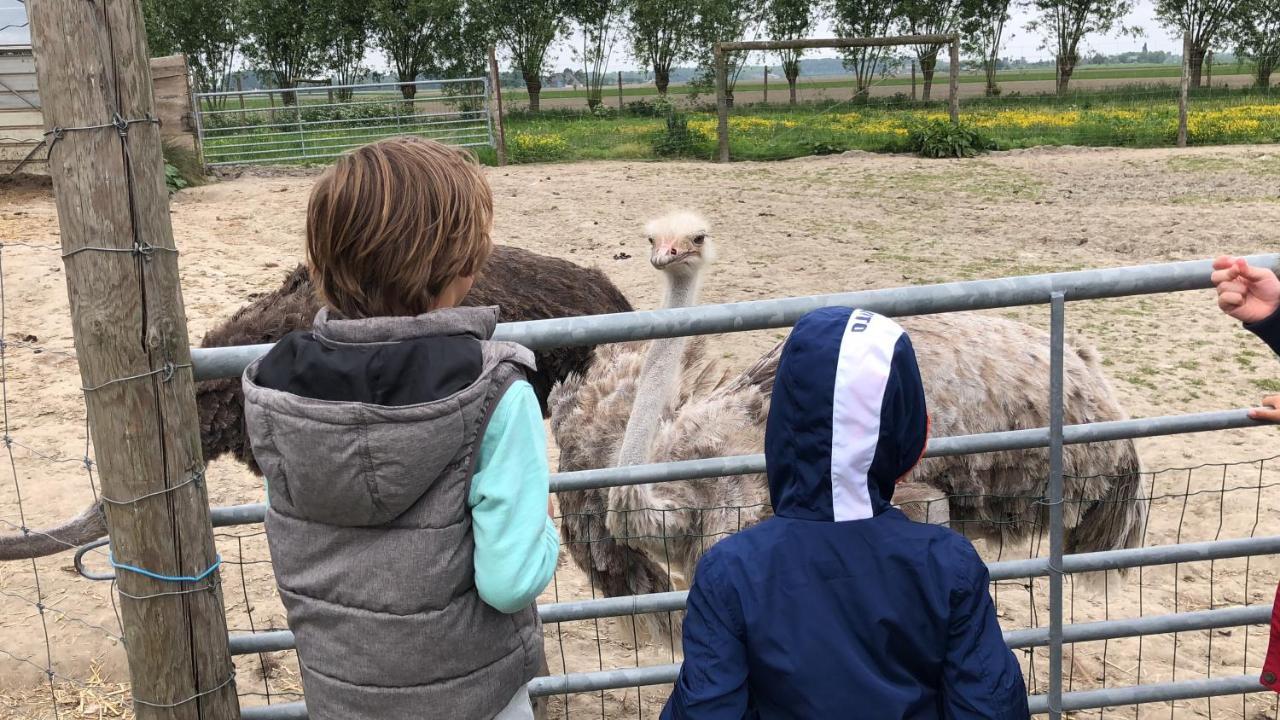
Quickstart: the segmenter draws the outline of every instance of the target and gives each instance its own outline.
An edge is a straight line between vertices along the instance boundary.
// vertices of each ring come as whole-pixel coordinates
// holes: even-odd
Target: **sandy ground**
[[[489,171],[497,203],[498,240],[602,267],[642,309],[658,304],[657,276],[645,261],[642,221],[676,203],[700,209],[712,220],[722,259],[707,284],[704,301],[721,302],[1205,257],[1218,252],[1274,251],[1280,220],[1280,146],[1167,151],[1045,149],[956,162],[858,154],[769,164],[611,163],[514,167]],[[42,527],[80,511],[93,497],[84,467],[84,415],[70,333],[54,203],[46,188],[0,187],[6,394],[13,472],[0,468],[0,534],[21,524]],[[1069,329],[1100,348],[1120,399],[1135,417],[1249,405],[1280,375],[1275,359],[1241,329],[1219,316],[1208,292],[1071,304]],[[62,717],[115,717],[127,677],[108,585],[79,579],[66,555],[0,566],[0,718],[53,718],[44,669],[52,661]],[[308,175],[243,176],[179,193],[173,200],[174,227],[183,256],[183,289],[194,339],[256,293],[272,289],[299,257]],[[1249,463],[1278,454],[1276,430],[1259,429],[1138,441],[1153,501],[1147,544],[1272,534],[1280,524],[1280,462]],[[1080,622],[1269,601],[1280,568],[1274,557],[1147,569],[1101,589],[1067,585],[1071,621]],[[1256,672],[1265,644],[1264,631],[1233,629],[1079,645],[1069,666],[1073,689]],[[248,526],[220,534],[229,622],[236,631],[284,627],[262,536]],[[553,673],[671,662],[671,651],[640,642],[618,620],[548,626],[547,647]],[[295,699],[299,688],[293,658],[284,654],[240,658],[239,686],[246,703]],[[557,717],[656,717],[666,688],[554,699]],[[1255,696],[1142,707],[1140,717],[1273,717],[1272,698]],[[1047,624],[1047,584],[1010,581],[995,588],[1005,629]],[[241,467],[224,460],[209,468],[210,500],[219,505],[261,500],[262,485]],[[717,337],[713,348],[728,365],[743,366],[774,343],[780,331]],[[590,598],[590,586],[566,556],[543,601]],[[1047,654],[1021,652],[1032,691],[1045,690]],[[1044,553],[1040,544],[1021,548],[979,546],[989,560]],[[1047,326],[1044,307],[1004,311],[1010,316]],[[1106,717],[1138,717],[1133,707],[1109,710]]]
[[[1178,86],[1179,78],[1153,78],[1142,80],[1127,78],[1110,79],[1079,79],[1071,81],[1071,90],[1081,91],[1110,89],[1138,84]],[[845,100],[851,98],[854,82],[850,77],[846,87],[805,87],[803,76],[797,89],[798,101]],[[1005,95],[1017,93],[1027,97],[1055,92],[1055,82],[1051,80],[1001,81],[999,85]],[[558,98],[552,90],[542,95],[541,106],[545,108],[579,108],[587,106],[585,98]],[[1252,85],[1255,79],[1250,75],[1214,74],[1213,87],[1245,88]],[[785,79],[770,77],[768,99],[775,104],[785,102],[788,97],[788,89]],[[900,93],[911,95],[911,85],[877,84],[870,89],[870,95],[877,97],[890,97]],[[964,98],[982,97],[986,91],[984,83],[962,82],[959,86],[959,97]],[[735,92],[735,102],[741,104],[763,102],[766,98],[762,89]],[[944,72],[935,76],[932,98],[946,99],[948,78]],[[617,102],[616,86],[605,86],[603,94],[605,104],[614,107]],[[713,91],[696,99],[699,102],[715,104],[715,96]],[[527,101],[511,99],[506,102],[511,108],[527,106]],[[924,80],[920,77],[917,97],[922,97]],[[640,96],[624,96],[624,103],[639,100]],[[679,100],[690,101],[691,95],[672,95]],[[833,78],[824,77],[820,80],[829,80]]]

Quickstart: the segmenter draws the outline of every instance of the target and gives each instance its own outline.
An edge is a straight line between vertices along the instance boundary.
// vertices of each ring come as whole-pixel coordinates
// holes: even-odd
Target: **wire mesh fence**
[[[1238,609],[1268,612],[1280,571],[1272,557],[1242,557],[1135,568],[1107,574],[1068,575],[1065,582],[1065,620],[1069,628],[1122,619],[1158,620],[1176,613]],[[1141,472],[1137,497],[1145,500],[1143,546],[1258,537],[1272,532],[1280,519],[1280,508],[1267,500],[1280,486],[1280,456],[1253,461]],[[1258,674],[1267,639],[1267,627],[1233,622],[1213,629],[1148,634],[1068,643],[1065,652],[1063,687],[1068,692],[1184,680]],[[658,514],[685,517],[666,526],[688,528],[684,535],[663,532],[639,537],[597,536],[564,528],[604,529],[607,518],[603,512],[561,513],[555,520],[562,530],[562,560],[551,584],[539,601],[542,606],[606,598],[605,589],[616,582],[591,558],[600,553],[658,565],[661,583],[650,592],[687,590],[686,562],[676,549],[686,543],[703,549],[768,515],[767,505],[738,507],[664,509]],[[681,661],[679,611],[657,614],[568,620],[544,625],[547,668],[552,675],[664,666]],[[1049,655],[1043,633],[1049,618],[1048,578],[997,579],[991,587],[1002,626],[1022,664],[1030,694],[1046,693]],[[229,615],[236,630],[260,633],[284,628],[284,614],[276,599],[261,529],[244,528],[244,534],[219,534],[221,548],[233,537],[240,554],[226,554]],[[657,718],[671,687],[659,684],[548,697],[543,702],[551,718]],[[1213,717],[1255,720],[1278,717],[1277,700],[1270,693],[1096,709],[1083,714],[1104,718]],[[953,517],[952,528],[974,534],[980,553],[990,563],[1048,557],[1044,518],[1037,509],[1017,522],[1026,541],[991,529],[1011,519]],[[299,691],[295,653],[290,649],[239,656],[241,695],[246,706],[297,700]],[[902,509],[913,518],[933,514],[930,499]],[[1044,496],[996,498],[1043,509]],[[615,543],[646,549],[642,554],[615,553]],[[1083,507],[1097,502],[1068,497],[1065,504]],[[1068,486],[1080,486],[1090,478],[1068,478]],[[634,565],[611,568],[640,575]],[[1109,501],[1131,503],[1132,496]]]
[[[462,147],[491,147],[493,142],[487,77],[448,80],[311,87],[196,93],[196,123],[207,165],[328,162],[350,149],[387,136],[415,135]]]

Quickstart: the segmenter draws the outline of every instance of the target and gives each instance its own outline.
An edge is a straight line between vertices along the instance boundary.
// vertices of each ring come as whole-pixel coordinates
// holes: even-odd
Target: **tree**
[[[1055,54],[1057,94],[1063,95],[1067,92],[1070,79],[1076,67],[1080,62],[1080,43],[1087,34],[1109,34],[1132,9],[1132,0],[1032,0],[1031,5],[1041,16],[1028,25],[1029,30],[1041,29],[1044,34],[1044,47]],[[1121,26],[1122,33],[1136,32]]]
[[[637,0],[631,4],[627,25],[633,55],[653,71],[655,85],[660,95],[665,96],[669,86],[671,69],[674,63],[686,60],[693,56],[695,37],[694,32],[698,14],[697,3],[689,0]]]
[[[1255,85],[1262,89],[1269,89],[1271,76],[1280,64],[1280,5],[1272,0],[1239,0],[1228,22],[1227,32],[1236,45],[1237,58],[1247,58],[1255,62]]]
[[[458,31],[452,26],[458,23],[463,10],[460,0],[372,0],[368,5],[370,26],[378,45],[384,52],[401,85],[400,90],[405,100],[413,100],[417,90],[416,81],[422,74],[438,64],[443,38]]]
[[[715,69],[713,46],[719,42],[739,41],[753,34],[762,20],[761,6],[754,0],[703,0],[697,3],[698,14],[693,33],[698,54],[701,84],[714,83]],[[726,102],[732,108],[734,87],[751,53],[743,51],[725,52],[726,78]]]
[[[1205,60],[1213,43],[1219,36],[1224,26],[1241,0],[1156,0],[1156,15],[1165,25],[1191,37],[1191,50],[1188,60],[1191,87],[1201,87]]]
[[[919,35],[946,34],[956,31],[960,18],[961,0],[900,0],[900,10],[899,27],[903,35]],[[926,44],[913,46],[923,77],[923,101],[929,101],[939,52],[946,45],[940,44]]]
[[[150,51],[157,56],[181,51],[186,57],[197,92],[215,92],[225,90],[240,43],[242,18],[240,0],[147,0],[142,4]],[[211,101],[210,106],[223,104]]]
[[[899,0],[834,0],[833,7],[837,35],[841,37],[880,37],[888,35],[899,14]],[[888,46],[868,46],[841,49],[845,67],[854,73],[856,82],[855,100],[864,101],[869,97],[869,90],[873,79],[884,71],[890,58]]]
[[[364,6],[344,0],[331,0],[330,10],[331,14],[330,40],[327,65],[337,85],[344,86],[355,84],[364,73],[363,63],[370,31],[369,14]],[[337,91],[338,98],[343,101],[349,100],[353,94],[350,88]]]
[[[765,7],[765,21],[768,34],[772,39],[783,40],[791,40],[803,38],[808,34],[817,14],[813,0],[769,0]],[[783,72],[789,86],[789,102],[794,106],[797,101],[797,82],[800,71],[800,61],[804,49],[787,49],[779,51]]]
[[[491,22],[495,37],[511,56],[513,63],[523,76],[529,97],[529,108],[532,113],[540,110],[540,93],[548,49],[565,29],[568,8],[564,0],[482,0],[482,6]]]
[[[298,82],[312,77],[325,66],[330,45],[332,24],[327,0],[243,0],[244,18],[244,30],[251,38],[244,46],[244,53],[259,74],[277,87],[286,90],[282,95],[283,104],[290,105],[298,103],[296,93],[290,91],[298,86]]]
[[[615,26],[623,8],[623,0],[573,0],[569,10],[569,16],[578,27],[582,36],[582,45],[579,55],[584,67],[588,106],[593,110],[602,103],[603,86],[615,38]]]
[[[1012,0],[963,0],[960,25],[964,50],[969,54],[978,57],[983,68],[986,82],[985,95],[990,96],[998,94],[999,90],[996,80],[996,74],[1000,64],[999,54],[1003,43],[1006,25],[1010,19],[1009,11]]]

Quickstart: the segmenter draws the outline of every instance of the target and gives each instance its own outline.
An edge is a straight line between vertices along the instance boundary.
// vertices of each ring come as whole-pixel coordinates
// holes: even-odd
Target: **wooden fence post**
[[[718,161],[724,163],[730,161],[728,130],[727,70],[725,54],[720,45],[716,44],[713,48],[716,78],[716,96],[718,120],[717,128],[718,150]]]
[[[1192,46],[1191,37],[1188,33],[1184,35],[1183,46],[1182,74],[1180,87],[1179,106],[1179,120],[1177,138],[1177,147],[1186,147],[1188,140],[1188,100],[1190,77],[1190,57]]]
[[[624,100],[622,82],[622,72],[618,70],[617,75],[618,103],[618,110],[620,115],[624,109]]]
[[[913,102],[917,100],[917,77],[916,60],[912,59],[911,62],[911,98]]]
[[[763,103],[767,105],[768,103],[768,89],[769,69],[767,64],[764,65],[763,84]]]
[[[119,608],[138,720],[237,720],[239,712],[203,470],[189,345],[164,175],[159,128],[155,122],[147,48],[138,0],[27,0],[45,127],[51,132],[48,168],[55,191],[75,342],[120,593]]]
[[[495,98],[497,118],[497,141],[496,152],[498,165],[504,167],[507,163],[507,147],[505,139],[505,120],[503,111],[500,76],[496,56],[496,48],[490,45],[489,52],[489,61],[491,82]]]
[[[950,119],[953,124],[959,124],[959,88],[960,66],[960,43],[959,34],[952,36],[949,46],[949,109]]]

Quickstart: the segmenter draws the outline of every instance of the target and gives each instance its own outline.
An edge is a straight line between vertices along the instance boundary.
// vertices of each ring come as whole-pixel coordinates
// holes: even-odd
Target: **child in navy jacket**
[[[968,541],[948,528],[911,522],[890,504],[896,482],[916,466],[925,448],[928,426],[923,388],[909,337],[893,320],[864,311],[828,307],[801,318],[784,347],[775,382],[764,444],[774,517],[715,544],[700,561],[690,593],[683,634],[685,661],[662,720],[816,719],[1028,719],[1026,688],[1018,663],[1004,643],[989,593],[987,568]]]

